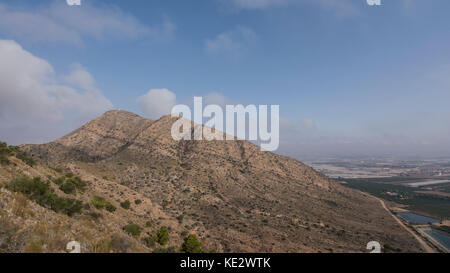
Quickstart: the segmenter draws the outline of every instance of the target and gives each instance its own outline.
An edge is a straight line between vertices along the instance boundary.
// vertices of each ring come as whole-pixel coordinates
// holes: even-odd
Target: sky
[[[0,139],[12,144],[45,143],[66,134],[110,109],[122,109],[153,119],[169,113],[174,104],[192,102],[193,96],[203,96],[207,103],[226,104],[280,105],[281,124],[279,153],[302,159],[307,157],[390,156],[450,157],[450,16],[450,2],[446,0],[382,0],[382,6],[368,6],[365,0],[139,0],[119,1],[81,0],[81,6],[68,6],[65,0],[0,0]]]

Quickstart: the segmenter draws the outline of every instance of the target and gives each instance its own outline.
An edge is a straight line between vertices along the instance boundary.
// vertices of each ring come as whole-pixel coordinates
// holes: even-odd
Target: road
[[[418,235],[412,230],[403,223],[397,216],[392,213],[386,205],[384,201],[378,197],[372,196],[372,197],[376,199],[380,202],[382,206],[397,222],[400,226],[401,226],[413,236],[427,253],[437,253],[437,251],[432,248]]]

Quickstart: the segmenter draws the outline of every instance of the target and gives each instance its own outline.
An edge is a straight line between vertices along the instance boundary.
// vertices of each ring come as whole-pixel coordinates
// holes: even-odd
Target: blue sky
[[[450,156],[450,33],[449,0],[382,0],[382,7],[368,6],[365,0],[202,0],[191,1],[171,0],[141,0],[119,1],[82,0],[81,7],[68,7],[63,0],[31,1],[22,0],[0,1],[0,40],[14,42],[3,47],[3,56],[11,62],[33,62],[28,53],[49,64],[51,73],[43,66],[25,73],[18,68],[14,74],[6,61],[0,75],[0,138],[12,143],[43,142],[59,137],[110,108],[127,110],[155,118],[165,111],[149,112],[138,99],[154,88],[175,95],[163,97],[155,109],[167,103],[187,103],[196,95],[204,95],[213,103],[279,104],[282,118],[281,147],[279,152],[300,158],[307,156],[391,155],[404,156]],[[19,84],[20,77],[34,77],[44,73],[43,79],[31,79],[40,91],[38,99],[33,89]],[[30,108],[41,100],[49,106],[34,113]],[[12,92],[28,98],[26,103],[13,98]],[[23,57],[12,58],[10,51]],[[76,110],[82,104],[84,111]],[[47,116],[60,116],[54,120]],[[43,114],[48,109],[54,111]]]

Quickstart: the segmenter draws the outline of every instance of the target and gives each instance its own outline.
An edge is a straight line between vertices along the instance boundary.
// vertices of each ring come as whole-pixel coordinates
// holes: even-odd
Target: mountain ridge
[[[405,251],[418,251],[419,247],[411,237],[402,230],[380,206],[377,201],[366,194],[346,188],[295,159],[260,150],[258,146],[243,140],[225,141],[176,141],[171,138],[170,129],[176,118],[167,115],[156,121],[145,119],[127,111],[110,111],[63,137],[47,144],[21,146],[45,165],[67,168],[87,179],[106,177],[112,183],[116,183],[144,196],[157,206],[169,219],[179,219],[171,222],[173,230],[197,233],[210,247],[222,252],[363,252],[367,242],[374,240],[385,242]]]

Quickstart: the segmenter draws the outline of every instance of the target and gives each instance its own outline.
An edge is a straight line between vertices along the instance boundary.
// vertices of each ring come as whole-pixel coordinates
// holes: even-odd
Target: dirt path
[[[428,245],[425,241],[412,230],[408,227],[396,216],[390,211],[383,200],[377,197],[373,196],[372,197],[378,200],[381,204],[384,209],[398,222],[400,226],[401,226],[413,236],[419,243],[424,249],[427,253],[437,253],[436,250],[435,250]]]

